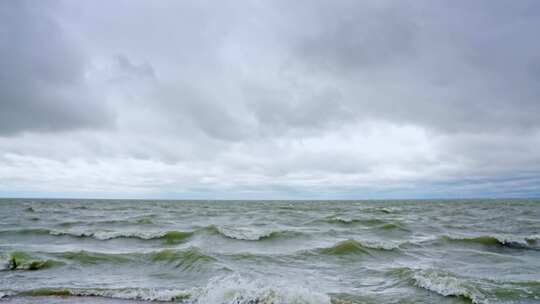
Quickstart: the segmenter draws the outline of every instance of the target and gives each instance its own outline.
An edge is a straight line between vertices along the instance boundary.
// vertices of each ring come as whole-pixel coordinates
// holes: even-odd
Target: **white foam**
[[[14,292],[12,291],[6,290],[2,290],[4,291],[0,291],[0,299],[8,297],[14,295]]]
[[[356,240],[358,243],[364,247],[369,248],[376,249],[389,250],[398,249],[401,244],[396,242],[387,241],[367,240]]]
[[[431,270],[415,270],[412,277],[416,285],[423,288],[437,293],[444,296],[462,296],[470,299],[473,303],[482,304],[488,304],[489,302],[482,293],[464,280],[451,275],[452,274],[438,272]]]
[[[168,232],[149,232],[127,231],[101,231],[50,231],[49,233],[52,235],[66,235],[78,237],[89,237],[94,238],[98,240],[108,240],[118,238],[136,238],[148,240],[162,237]]]
[[[252,303],[267,304],[330,304],[330,297],[318,291],[318,288],[311,287],[279,278],[274,280],[259,278],[255,279],[250,277],[235,274],[231,275],[216,277],[210,280],[206,286],[184,290],[180,289],[152,288],[89,289],[69,288],[60,290],[67,290],[70,296],[93,296],[110,298],[149,301],[177,301],[182,298],[182,303],[201,304],[248,304]],[[0,293],[0,298],[18,294],[24,292],[8,293],[4,291]]]
[[[345,223],[350,223],[354,222],[354,220],[350,218],[340,217],[341,216],[337,216],[332,218],[333,220]]]
[[[126,288],[124,289],[92,289],[70,290],[70,294],[76,296],[96,296],[120,299],[126,299],[150,301],[173,301],[177,298],[187,293],[183,290],[171,289],[164,289],[142,288]]]
[[[230,276],[215,278],[211,280],[206,287],[200,290],[196,297],[196,304],[241,304],[256,303],[265,304],[269,303],[278,304],[330,304],[330,297],[323,293],[316,291],[311,288],[282,280],[274,280],[252,279],[235,274]]]
[[[524,236],[501,234],[492,234],[488,235],[482,235],[476,236],[464,235],[458,236],[448,236],[449,239],[454,240],[469,240],[483,237],[496,239],[500,244],[505,245],[511,245],[513,244],[524,247],[528,247],[532,245],[531,243],[534,243],[540,240],[540,235],[537,234],[533,235]]]
[[[268,230],[264,231],[260,230],[255,230],[254,228],[240,227],[223,226],[219,226],[215,228],[217,228],[218,232],[225,236],[233,239],[244,240],[255,241],[270,236],[273,232],[272,230]]]

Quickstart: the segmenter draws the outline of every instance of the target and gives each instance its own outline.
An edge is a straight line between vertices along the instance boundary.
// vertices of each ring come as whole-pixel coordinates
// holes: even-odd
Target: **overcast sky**
[[[264,1],[119,1],[34,1],[0,0],[0,196],[251,199],[294,198],[342,198],[517,197],[540,196],[540,1],[421,0],[399,1],[272,0]]]

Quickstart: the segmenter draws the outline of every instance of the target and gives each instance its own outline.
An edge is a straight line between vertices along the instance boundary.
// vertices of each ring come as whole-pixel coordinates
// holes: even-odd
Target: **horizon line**
[[[462,197],[458,198],[444,197],[412,198],[360,198],[356,199],[352,198],[341,199],[335,198],[324,199],[320,198],[316,198],[312,199],[308,198],[283,198],[271,199],[267,198],[263,199],[243,198],[224,199],[206,198],[116,198],[94,197],[37,197],[9,196],[0,196],[0,200],[11,199],[15,199],[28,200],[32,199],[53,200],[105,200],[142,201],[251,201],[255,202],[268,201],[413,201],[421,201],[438,200],[442,201],[471,200],[540,200],[540,196],[522,197]]]

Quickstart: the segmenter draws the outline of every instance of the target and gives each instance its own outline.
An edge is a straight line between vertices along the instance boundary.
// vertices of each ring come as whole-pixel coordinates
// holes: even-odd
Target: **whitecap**
[[[330,304],[330,298],[328,295],[299,284],[281,280],[274,280],[252,279],[235,274],[229,276],[213,278],[206,287],[200,290],[196,297],[196,303],[201,304],[213,304],[217,303],[228,304],[268,303],[279,304]]]
[[[69,290],[71,295],[76,296],[95,296],[119,299],[141,300],[146,301],[173,301],[179,298],[190,296],[186,291],[178,289],[168,289],[146,288],[124,288],[122,289],[78,289]]]
[[[432,270],[413,270],[412,278],[417,286],[437,293],[443,296],[461,296],[470,299],[473,303],[482,304],[488,303],[488,301],[481,291],[474,287],[471,283],[464,279],[458,278],[446,272],[440,272]]]
[[[219,233],[226,237],[234,239],[254,241],[269,237],[275,232],[271,230],[262,231],[254,229],[255,228],[242,227],[222,226],[218,226],[217,229]]]
[[[401,243],[390,241],[366,240],[356,240],[359,244],[366,248],[377,249],[386,250],[390,250],[399,249],[399,246],[403,244],[404,243]]]

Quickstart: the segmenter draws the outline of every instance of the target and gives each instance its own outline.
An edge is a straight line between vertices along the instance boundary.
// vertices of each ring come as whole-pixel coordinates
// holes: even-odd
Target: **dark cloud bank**
[[[7,1],[0,4],[0,195],[104,196],[131,197],[275,198],[498,197],[540,195],[540,42],[536,37],[540,22],[540,4],[536,1],[241,1]]]

